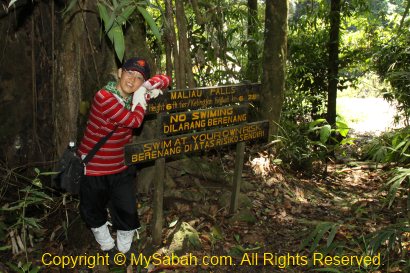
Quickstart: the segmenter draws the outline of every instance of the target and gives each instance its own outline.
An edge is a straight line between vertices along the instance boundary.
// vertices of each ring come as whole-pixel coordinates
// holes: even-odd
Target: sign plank
[[[180,111],[189,109],[191,110],[203,108],[216,107],[231,104],[258,101],[260,98],[260,84],[239,84],[237,85],[233,85],[212,87],[208,87],[174,90],[166,92],[163,95],[151,100],[148,105],[147,114],[152,114],[156,113]]]
[[[239,142],[248,141],[268,137],[269,121],[260,121],[257,122],[242,124],[234,126],[220,128],[196,133],[180,135],[131,144],[126,145],[124,151],[125,155],[125,164],[129,165],[149,161],[192,152],[214,148]]]
[[[248,121],[247,113],[248,105],[237,105],[233,106],[229,106],[190,111],[167,114],[161,114],[160,127],[161,134],[168,135],[187,132],[189,131],[207,129],[214,127],[239,124],[239,123],[243,123]]]

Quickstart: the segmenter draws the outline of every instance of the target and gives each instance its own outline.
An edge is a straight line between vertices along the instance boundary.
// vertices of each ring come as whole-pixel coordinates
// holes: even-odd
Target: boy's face
[[[119,80],[116,87],[119,91],[123,93],[123,95],[130,95],[134,92],[143,84],[144,80],[144,78],[142,74],[137,71],[130,71],[123,69],[119,68],[118,73]]]

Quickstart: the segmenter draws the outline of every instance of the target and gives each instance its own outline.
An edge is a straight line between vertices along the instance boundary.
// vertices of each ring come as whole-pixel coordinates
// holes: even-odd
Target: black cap
[[[143,76],[145,80],[148,80],[150,77],[150,69],[148,64],[146,60],[138,57],[133,57],[124,62],[122,68],[126,70],[136,71],[140,72]]]

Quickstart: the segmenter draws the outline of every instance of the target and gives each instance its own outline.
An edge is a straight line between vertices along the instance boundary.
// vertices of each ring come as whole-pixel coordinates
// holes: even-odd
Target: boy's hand
[[[147,90],[147,95],[148,95],[150,99],[154,99],[154,98],[158,97],[158,96],[163,94],[163,91],[159,89],[154,89],[150,90]]]
[[[147,106],[147,100],[149,100],[149,95],[146,93],[148,92],[146,88],[144,86],[140,86],[133,94],[132,105],[131,111],[134,111],[135,107],[139,104],[146,112]]]
[[[162,74],[158,74],[149,79],[145,82],[144,81],[143,85],[147,90],[160,89],[164,89],[168,87],[171,82],[171,78],[169,76]]]
[[[134,111],[135,108],[139,103],[145,111],[147,107],[147,102],[151,99],[155,98],[164,93],[161,89],[167,88],[171,82],[171,79],[168,75],[159,74],[154,76],[148,80],[144,82],[142,86],[134,92],[133,97],[132,106],[131,110]]]

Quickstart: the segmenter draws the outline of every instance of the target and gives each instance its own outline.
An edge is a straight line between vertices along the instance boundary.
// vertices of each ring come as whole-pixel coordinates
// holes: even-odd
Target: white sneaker
[[[108,227],[109,222],[107,222],[101,226],[97,228],[91,228],[92,231],[97,242],[100,244],[101,250],[106,251],[113,249],[115,246],[115,242],[110,233]]]
[[[117,247],[120,252],[125,253],[129,251],[132,243],[135,230],[126,231],[122,230],[117,230]]]

